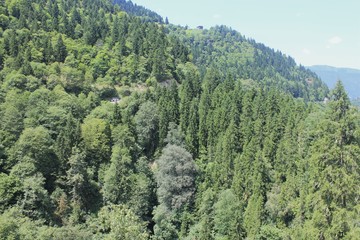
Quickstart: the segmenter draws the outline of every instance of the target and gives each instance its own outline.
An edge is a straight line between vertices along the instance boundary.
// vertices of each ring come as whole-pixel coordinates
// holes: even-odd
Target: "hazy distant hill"
[[[329,88],[333,88],[334,87],[337,80],[340,79],[343,83],[348,93],[349,97],[353,99],[355,98],[359,98],[360,96],[360,70],[356,69],[344,68],[339,68],[328,66],[317,65],[315,66],[308,67],[308,68],[313,71],[320,76],[322,80],[327,84]]]

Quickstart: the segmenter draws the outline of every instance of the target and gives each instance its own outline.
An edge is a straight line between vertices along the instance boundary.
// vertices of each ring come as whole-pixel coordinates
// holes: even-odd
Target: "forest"
[[[226,26],[217,26],[204,30],[173,25],[154,12],[125,0],[0,0],[0,239],[95,239],[148,239],[159,240],[178,239],[199,240],[254,239],[258,240],[303,239],[359,239],[360,233],[360,112],[351,103],[340,80],[331,92],[316,74],[296,63],[293,58],[246,37]]]

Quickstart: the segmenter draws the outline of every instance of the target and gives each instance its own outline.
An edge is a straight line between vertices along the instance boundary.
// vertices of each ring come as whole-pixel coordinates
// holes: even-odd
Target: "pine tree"
[[[109,122],[115,126],[119,125],[122,121],[121,109],[120,108],[118,103],[117,102],[114,106],[114,109],[111,117],[111,121]]]
[[[190,228],[188,237],[189,239],[210,240],[214,239],[214,203],[216,199],[216,194],[210,186],[201,195],[201,199],[199,199],[199,204],[197,213],[198,219],[196,219],[195,224]],[[218,217],[220,222],[222,217],[220,212]]]
[[[70,19],[71,17],[71,21],[75,23],[74,25],[82,23],[81,22],[81,16],[77,10],[76,6],[75,8],[74,6],[73,9],[72,8]]]
[[[114,20],[112,29],[111,33],[112,45],[113,45],[119,40],[120,32],[120,22],[118,16],[116,15]]]
[[[71,217],[71,222],[75,223],[79,223],[82,219],[85,212],[85,205],[88,200],[86,198],[86,188],[88,180],[88,176],[86,171],[87,167],[85,160],[85,155],[79,148],[75,147],[72,150],[71,157],[68,159],[70,168],[68,169],[66,177],[67,181],[67,185],[70,189],[71,202],[72,212]]]
[[[189,119],[190,113],[191,103],[194,98],[199,98],[200,92],[200,75],[196,67],[189,63],[187,63],[180,73],[181,80],[182,82],[179,95],[180,97],[180,123],[181,129],[185,132],[187,127],[189,126]]]
[[[216,131],[216,129],[211,128],[211,123],[209,120],[212,116],[209,114],[212,107],[212,94],[220,82],[221,78],[220,73],[213,67],[206,71],[206,74],[204,80],[202,92],[200,99],[199,108],[199,140],[200,148],[205,148],[208,144],[209,135],[215,135],[213,131]]]
[[[357,204],[357,200],[360,196],[359,179],[360,168],[356,156],[360,155],[359,140],[355,133],[356,126],[354,119],[356,118],[350,107],[350,102],[341,83],[338,82],[332,93],[327,114],[322,122],[318,126],[321,130],[320,136],[315,140],[310,149],[311,155],[309,160],[310,170],[309,190],[308,194],[319,203],[315,206],[306,208],[312,215],[312,219],[320,235],[329,238],[336,238],[340,236],[345,236],[349,230],[349,226],[353,224],[351,217],[351,211]]]
[[[33,70],[30,64],[31,60],[31,53],[30,48],[27,48],[25,52],[24,58],[22,66],[21,71],[24,75],[31,75],[33,74]]]
[[[8,46],[8,51],[9,53],[12,57],[16,57],[18,54],[18,42],[16,36],[16,32],[12,30],[10,30],[9,33],[10,37],[9,35]]]
[[[67,50],[66,46],[63,41],[63,39],[61,33],[58,37],[56,44],[54,48],[54,52],[55,60],[58,62],[64,62],[66,57],[67,57]]]
[[[215,239],[240,239],[244,237],[244,231],[241,225],[241,207],[239,202],[237,198],[231,189],[223,190],[219,195],[219,199],[214,205],[214,225]]]
[[[198,108],[197,110],[198,104],[198,99],[192,99],[191,104],[189,112],[189,122],[186,129],[186,134],[185,138],[187,147],[192,154],[195,159],[198,156],[199,152],[198,128],[199,125],[198,120]]]
[[[98,33],[96,27],[95,20],[93,19],[88,18],[83,21],[83,26],[84,32],[83,37],[85,41],[85,43],[90,45],[94,45],[98,39]]]
[[[59,20],[58,18],[60,13],[57,1],[51,1],[50,10],[50,11],[52,18],[52,29],[54,30],[58,30],[59,24]]]
[[[43,50],[43,61],[46,63],[50,63],[52,61],[53,55],[53,49],[51,44],[51,40],[50,37],[44,37]]]
[[[160,145],[164,146],[164,141],[166,137],[170,121],[176,124],[177,124],[179,120],[179,111],[178,107],[179,103],[177,86],[175,82],[170,85],[170,87],[161,88],[158,90],[159,92],[160,97],[158,101],[159,117],[159,135]]]
[[[58,157],[62,164],[64,164],[63,167],[65,166],[65,160],[66,160],[70,157],[72,150],[73,147],[79,144],[80,134],[77,129],[78,125],[79,125],[77,121],[73,118],[73,116],[70,112],[67,116],[65,125],[60,131],[60,132],[57,137],[55,145],[55,150]]]
[[[341,81],[339,80],[336,84],[331,94],[330,101],[331,99],[330,105],[330,109],[331,119],[335,121],[339,121],[345,117],[350,107],[350,101],[347,95],[343,85]]]
[[[114,204],[125,203],[129,201],[131,194],[131,186],[132,182],[131,175],[133,173],[132,168],[132,161],[129,150],[124,148],[117,146],[114,147],[111,159],[111,163],[109,169],[106,171],[104,181],[104,197],[107,202]]]

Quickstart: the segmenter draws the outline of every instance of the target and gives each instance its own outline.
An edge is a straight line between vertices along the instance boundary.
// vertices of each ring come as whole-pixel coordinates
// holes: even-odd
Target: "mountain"
[[[225,26],[216,26],[209,29],[191,29],[162,22],[157,14],[127,1],[93,0],[0,0],[0,239],[222,239],[359,239],[360,162],[359,111],[351,106],[343,86],[339,81],[329,96],[328,87],[313,72],[296,64],[293,58],[244,36]],[[330,98],[328,103],[320,102],[326,95]]]
[[[338,80],[342,81],[347,92],[350,98],[355,99],[360,97],[360,70],[356,69],[346,68],[339,68],[328,66],[318,65],[308,67],[311,71],[315,72],[328,86],[331,90],[335,85]]]
[[[172,51],[175,56],[179,58],[185,58],[180,54],[190,54],[192,61],[200,70],[203,77],[207,69],[212,67],[218,69],[223,78],[228,74],[237,79],[257,85],[277,88],[289,93],[296,97],[303,98],[307,100],[315,100],[320,101],[324,99],[328,92],[326,85],[317,77],[317,75],[301,66],[297,65],[293,58],[253,40],[245,37],[238,32],[226,26],[216,26],[209,29],[202,30],[198,29],[189,29],[185,27],[169,24],[165,24],[164,27],[171,41],[176,45]],[[123,10],[132,15],[137,16],[146,16],[147,20],[152,19],[162,23],[161,17],[153,12],[140,6],[134,5],[131,1],[121,0],[114,0]]]
[[[131,2],[132,1],[124,0],[113,0],[113,4],[118,5],[122,11],[124,11],[131,15],[141,17],[143,20],[148,21],[154,22],[163,23],[163,19],[160,15],[155,12],[148,9],[142,6],[140,6]]]
[[[205,72],[207,68],[212,67],[216,68],[223,74],[228,74],[240,80],[252,80],[258,85],[280,89],[291,94],[295,97],[303,98],[306,100],[322,100],[328,92],[326,85],[317,77],[317,75],[301,66],[297,65],[293,58],[255,41],[255,40],[246,38],[238,32],[226,26],[216,26],[209,29],[202,30],[196,29],[186,29],[176,26],[169,26],[170,31],[169,35],[177,37],[185,43],[191,51],[193,63],[197,65],[201,72]]]

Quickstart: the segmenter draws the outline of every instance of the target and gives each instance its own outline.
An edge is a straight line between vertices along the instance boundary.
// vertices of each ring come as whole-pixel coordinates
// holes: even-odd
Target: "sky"
[[[193,28],[200,25],[208,28],[218,25],[226,25],[246,36],[294,58],[297,63],[305,66],[320,65],[327,65],[337,67],[355,68],[360,69],[360,0],[225,0],[221,1],[207,0],[183,0],[179,1],[169,0],[132,0],[132,2],[145,7],[158,13],[163,17],[168,17],[170,23]]]

